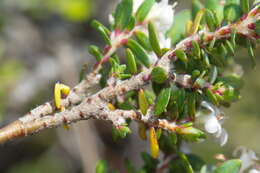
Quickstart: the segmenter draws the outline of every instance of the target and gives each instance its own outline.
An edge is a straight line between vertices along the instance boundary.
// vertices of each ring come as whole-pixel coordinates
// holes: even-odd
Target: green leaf
[[[137,11],[136,14],[136,18],[138,22],[143,22],[150,11],[155,2],[155,0],[145,0],[140,6]]]
[[[88,47],[90,48],[88,49],[90,54],[94,56],[95,57],[97,62],[99,62],[101,59],[102,61],[103,55],[97,46],[92,45]]]
[[[135,34],[137,41],[142,47],[148,51],[152,51],[152,46],[151,48],[150,42],[148,36],[144,33],[140,31],[136,31],[138,32],[135,32]]]
[[[157,83],[161,84],[165,82],[167,80],[168,76],[164,69],[160,67],[157,67],[153,68],[151,75],[151,77],[152,81]]]
[[[255,67],[256,63],[255,56],[251,41],[249,40],[247,40],[247,43],[248,53],[252,63],[252,67]]]
[[[189,93],[187,97],[188,105],[188,115],[193,119],[195,118],[196,108],[196,93]]]
[[[203,159],[198,156],[193,154],[187,154],[187,157],[194,171],[200,171],[203,166],[205,163],[205,161],[201,160]]]
[[[223,19],[223,10],[224,8],[222,4],[221,5],[221,1],[217,0],[206,0],[205,3],[205,7],[210,10],[214,13],[215,13],[217,18],[219,22],[220,24]]]
[[[110,43],[110,39],[109,37],[110,31],[104,26],[99,22],[97,20],[93,20],[91,23],[91,26],[97,30],[100,34],[106,43],[109,45],[112,43]]]
[[[214,15],[211,10],[207,9],[206,10],[206,18],[207,26],[209,27],[210,31],[214,31],[215,30],[217,26],[217,22],[214,16]]]
[[[256,25],[256,26],[255,30],[258,35],[260,35],[260,21],[259,20],[255,23]]]
[[[191,12],[188,10],[184,10],[176,14],[173,24],[167,34],[170,39],[171,37],[172,43],[172,44],[176,44],[177,42],[181,40],[185,33],[185,26],[188,20],[189,21],[191,18]]]
[[[235,51],[232,43],[228,40],[226,40],[226,47],[228,51],[231,55],[234,55]]]
[[[112,129],[112,136],[114,141],[115,141],[120,138],[124,138],[128,135],[127,134],[131,133],[131,132],[130,128],[125,125],[124,125],[117,127],[118,128],[114,127]]]
[[[249,0],[240,0],[241,7],[244,13],[248,13],[249,11]]]
[[[215,105],[219,105],[218,99],[217,98],[214,94],[210,89],[206,89],[206,95],[210,101],[214,103]]]
[[[235,159],[233,160],[226,161],[225,163],[224,163],[219,167],[215,169],[213,173],[238,173],[240,169],[241,165],[241,160]]]
[[[196,142],[206,138],[206,136],[203,131],[200,130],[196,128],[192,127],[188,127],[186,128],[181,128],[177,130],[177,133],[181,135],[182,138],[188,141],[192,142]]]
[[[193,53],[199,60],[200,56],[200,52],[201,53],[199,44],[195,41],[193,40],[192,39]]]
[[[133,6],[133,0],[123,0],[117,5],[115,13],[115,27],[121,30],[125,29],[128,25],[131,19],[132,12]]]
[[[128,173],[137,173],[137,171],[134,166],[132,162],[128,159],[127,158],[124,162],[127,172]]]
[[[136,74],[137,72],[137,67],[134,54],[132,52],[128,47],[126,50],[127,64],[128,64],[127,67],[128,68],[130,73],[132,74]]]
[[[160,57],[162,54],[159,42],[156,31],[154,25],[150,22],[149,21],[148,28],[149,38],[150,44],[152,48],[158,57]]]
[[[194,172],[190,163],[186,155],[182,153],[178,153],[178,157],[172,160],[171,161],[169,164],[169,172],[178,173],[194,173]]]
[[[192,0],[192,20],[194,20],[197,13],[200,9],[204,8],[203,4],[199,1],[201,0]]]
[[[107,173],[108,169],[107,171],[108,165],[107,167],[107,162],[103,160],[99,160],[96,165],[96,173]]]
[[[175,53],[178,59],[179,59],[185,64],[187,64],[188,60],[188,59],[185,52],[183,50],[179,49],[175,50]]]
[[[151,66],[150,65],[150,61],[149,58],[147,54],[141,45],[134,40],[130,39],[129,39],[127,43],[127,47],[129,47],[134,54],[137,59],[138,60],[144,65],[147,67]]]
[[[225,4],[224,11],[224,19],[228,21],[228,22],[232,22],[236,20],[242,15],[242,11],[240,5],[240,0],[227,0]]]
[[[157,99],[157,101],[155,105],[154,112],[155,115],[159,115],[165,111],[166,111],[167,106],[169,102],[171,93],[171,88],[166,88],[162,90],[161,91]]]
[[[218,70],[216,66],[214,66],[210,69],[209,78],[209,82],[212,84],[214,84],[215,80],[216,81],[218,74]]]
[[[135,22],[135,17],[133,16],[131,16],[130,20],[126,28],[129,32],[130,31],[134,28],[135,24],[136,20]]]

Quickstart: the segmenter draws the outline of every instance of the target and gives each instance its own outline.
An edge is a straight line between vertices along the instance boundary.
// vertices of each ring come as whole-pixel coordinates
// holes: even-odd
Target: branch
[[[137,121],[141,121],[147,124],[153,124],[153,125],[167,130],[174,131],[179,126],[174,123],[171,123],[166,120],[154,120],[152,117],[148,118],[135,111],[125,111],[121,110],[109,111],[107,103],[116,97],[124,95],[128,91],[140,89],[145,85],[149,83],[150,79],[151,67],[136,75],[131,78],[113,86],[108,86],[95,94],[87,97],[85,95],[85,91],[94,84],[98,82],[98,76],[95,71],[86,77],[87,78],[74,88],[67,99],[63,100],[63,105],[68,109],[64,111],[55,113],[55,109],[52,103],[46,103],[31,111],[23,117],[0,130],[0,142],[2,143],[15,138],[18,137],[30,135],[45,129],[56,127],[65,123],[68,124],[74,122],[91,118],[99,119],[109,121],[113,123],[113,125],[118,126],[124,124],[126,119],[129,118]],[[181,49],[187,52],[191,50],[192,40],[197,41],[202,47],[214,39],[218,40],[229,39],[231,32],[234,28],[237,33],[254,40],[258,37],[254,30],[252,27],[260,17],[258,7],[255,7],[245,16],[235,23],[220,28],[214,32],[202,31],[185,39],[178,44],[175,49],[171,50],[164,54],[162,58],[154,65],[158,66],[164,69],[169,75],[173,76],[173,82],[178,82],[187,87],[191,87],[189,77],[185,76],[186,75],[171,74],[170,67],[170,62],[176,60],[175,52],[177,49]]]

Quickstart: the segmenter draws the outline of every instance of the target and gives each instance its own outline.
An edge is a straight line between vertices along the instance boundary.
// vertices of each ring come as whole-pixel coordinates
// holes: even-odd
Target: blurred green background
[[[73,87],[78,81],[78,75],[82,64],[87,64],[90,71],[93,60],[87,52],[87,45],[92,44],[104,46],[99,36],[89,25],[91,20],[95,18],[108,26],[108,15],[114,8],[118,0],[0,0],[0,122],[1,126],[18,118],[34,107],[52,98],[53,85],[58,80]],[[124,172],[123,165],[123,160],[127,157],[133,161],[137,166],[141,165],[140,151],[148,151],[148,144],[139,139],[136,132],[136,124],[132,124],[133,133],[127,138],[116,143],[112,141],[110,130],[110,124],[98,121],[89,120],[72,125],[69,131],[62,128],[48,130],[34,136],[16,140],[0,146],[0,172],[7,173],[79,173],[83,172],[87,173],[94,172],[96,162],[100,159],[107,159],[111,167]],[[236,53],[237,61],[244,66],[244,86],[241,100],[225,111],[227,118],[224,125],[229,134],[229,141],[225,147],[221,147],[210,138],[203,143],[188,145],[190,149],[197,153],[204,159],[212,163],[217,162],[214,158],[216,153],[223,153],[232,158],[232,152],[236,147],[241,145],[251,148],[260,153],[259,137],[260,111],[259,101],[260,81],[258,77],[260,73],[260,62],[258,58],[256,68],[252,69],[248,60],[246,50],[240,48]],[[179,0],[176,12],[190,7],[190,1]],[[260,55],[260,51],[256,49],[256,56]]]

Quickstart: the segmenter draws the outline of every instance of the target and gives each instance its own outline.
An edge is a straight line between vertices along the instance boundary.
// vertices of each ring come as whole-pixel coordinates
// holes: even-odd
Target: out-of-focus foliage
[[[0,63],[0,79],[1,83],[0,88],[0,98],[1,102],[0,107],[0,122],[7,102],[6,101],[8,95],[8,91],[11,89],[15,82],[19,77],[22,73],[24,68],[22,64],[20,62],[12,60],[7,60],[7,61]]]
[[[2,3],[3,6],[9,6],[18,8],[23,11],[27,12],[29,14],[34,17],[47,17],[50,15],[54,14],[59,15],[64,18],[68,20],[76,22],[80,22],[84,21],[90,17],[92,10],[93,6],[91,0],[4,0],[2,1],[4,2],[0,3],[0,7]]]

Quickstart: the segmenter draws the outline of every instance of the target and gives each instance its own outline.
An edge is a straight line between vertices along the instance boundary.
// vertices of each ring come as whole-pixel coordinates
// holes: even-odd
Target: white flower
[[[260,171],[255,169],[252,169],[248,172],[251,173],[260,173]]]
[[[164,33],[159,33],[158,36],[159,43],[161,48],[170,48],[171,46],[171,39],[166,37]]]
[[[222,114],[223,114],[217,107],[205,101],[204,100],[201,104],[202,107],[206,108],[210,112],[207,114],[200,112],[196,116],[204,123],[204,127],[207,132],[215,136],[222,147],[223,146],[226,144],[226,143],[228,139],[228,135],[225,129],[221,127],[222,122],[217,118]]]
[[[240,173],[241,173],[248,169],[248,168],[252,168],[255,164],[256,161],[260,159],[256,156],[256,155],[254,151],[249,149],[245,147],[238,147],[235,151],[234,149],[233,156],[235,157],[239,157],[242,163],[241,170],[240,168]],[[257,171],[256,169],[252,169],[248,172],[251,173],[260,173],[260,171]]]
[[[154,23],[159,32],[165,33],[171,26],[173,22],[174,18],[174,7],[175,7],[177,3],[172,4],[174,5],[169,5],[168,2],[168,0],[162,0],[158,3],[155,3],[149,13],[146,19],[146,21],[150,21]]]

